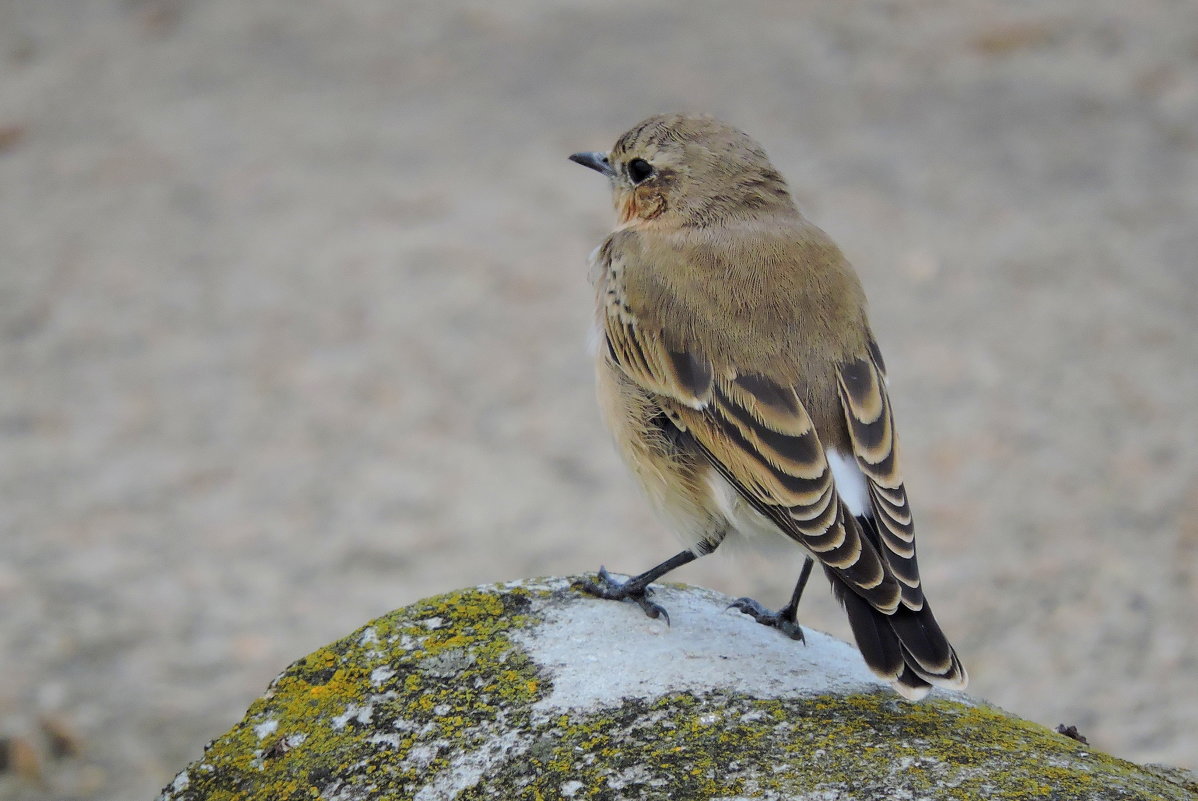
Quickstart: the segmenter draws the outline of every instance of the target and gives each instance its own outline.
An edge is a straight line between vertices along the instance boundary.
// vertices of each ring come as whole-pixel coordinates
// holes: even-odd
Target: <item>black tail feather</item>
[[[879,611],[858,595],[831,570],[826,570],[835,595],[845,608],[854,637],[866,663],[875,674],[892,682],[900,693],[909,698],[921,698],[931,685],[963,688],[968,677],[926,603],[919,611],[901,607],[890,615]]]
[[[865,600],[849,589],[848,585],[828,570],[835,594],[845,608],[855,640],[868,666],[877,674],[892,680],[903,670],[905,661],[899,637],[887,623],[885,616],[878,612]]]
[[[940,628],[926,601],[924,607],[917,612],[901,607],[892,615],[888,617],[889,624],[903,645],[904,652],[917,663],[921,673],[945,676],[951,671],[955,657],[953,650]]]
[[[908,666],[904,665],[903,670],[894,682],[900,693],[905,697],[915,699],[923,697],[930,689],[931,685]]]

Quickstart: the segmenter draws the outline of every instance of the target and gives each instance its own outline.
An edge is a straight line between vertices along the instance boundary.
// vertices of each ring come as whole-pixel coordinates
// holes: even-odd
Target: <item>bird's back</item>
[[[845,439],[843,419],[836,395],[836,370],[845,362],[865,355],[871,340],[863,291],[857,276],[831,238],[796,212],[711,228],[665,229],[650,227],[617,231],[609,238],[610,257],[616,266],[606,280],[618,284],[628,307],[635,310],[640,326],[661,332],[672,347],[693,349],[709,358],[717,371],[758,374],[784,385],[797,387],[822,437],[838,443]]]

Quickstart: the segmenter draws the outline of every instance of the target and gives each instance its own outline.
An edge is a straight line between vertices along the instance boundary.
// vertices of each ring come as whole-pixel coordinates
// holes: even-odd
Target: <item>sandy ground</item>
[[[1044,724],[1075,723],[1095,746],[1129,758],[1198,766],[1198,299],[1198,9],[1188,1],[1063,0],[1053,4],[979,2],[690,2],[487,2],[159,0],[0,0],[0,733],[42,745],[37,720],[46,715],[73,728],[83,744],[79,757],[44,764],[45,779],[0,778],[3,799],[147,799],[234,721],[285,664],[387,610],[443,590],[514,577],[645,568],[676,549],[619,465],[595,412],[585,339],[591,312],[584,260],[611,222],[604,182],[564,159],[573,150],[606,148],[630,124],[658,110],[709,110],[753,132],[791,181],[802,207],[839,241],[861,272],[889,368],[931,599],[970,669],[975,693]],[[799,553],[714,555],[677,578],[778,604],[797,573]],[[821,586],[804,603],[805,623],[844,636],[847,626]]]

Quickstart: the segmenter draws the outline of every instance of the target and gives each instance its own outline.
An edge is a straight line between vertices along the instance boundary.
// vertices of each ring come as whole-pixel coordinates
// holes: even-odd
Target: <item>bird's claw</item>
[[[649,600],[648,596],[653,593],[650,587],[637,585],[634,580],[620,581],[612,577],[602,565],[597,574],[597,580],[583,580],[573,584],[576,588],[591,595],[608,600],[631,600],[639,606],[649,618],[655,619],[662,618],[669,627],[671,619],[664,607]]]
[[[735,609],[751,617],[760,624],[775,628],[790,638],[805,643],[805,637],[802,629],[786,610],[775,612],[767,609],[754,599],[744,597],[736,599],[726,609]]]

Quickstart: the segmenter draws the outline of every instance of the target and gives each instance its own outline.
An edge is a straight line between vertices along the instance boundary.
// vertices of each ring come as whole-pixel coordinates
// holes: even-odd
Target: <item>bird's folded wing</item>
[[[719,472],[753,508],[776,523],[783,532],[803,545],[873,607],[889,614],[899,603],[899,586],[855,520],[846,514],[836,493],[830,469],[815,428],[794,387],[757,374],[738,374],[732,368],[717,369],[706,355],[667,343],[661,332],[642,326],[629,310],[612,303],[604,316],[608,355],[628,377],[656,397],[672,419],[685,429]]]
[[[912,516],[900,470],[897,441],[890,404],[884,384],[882,362],[876,346],[871,343],[870,356],[860,358],[842,365],[838,374],[838,392],[856,461],[866,479],[882,551],[889,566],[902,586],[902,603],[911,610],[921,609],[924,601],[916,558]]]

